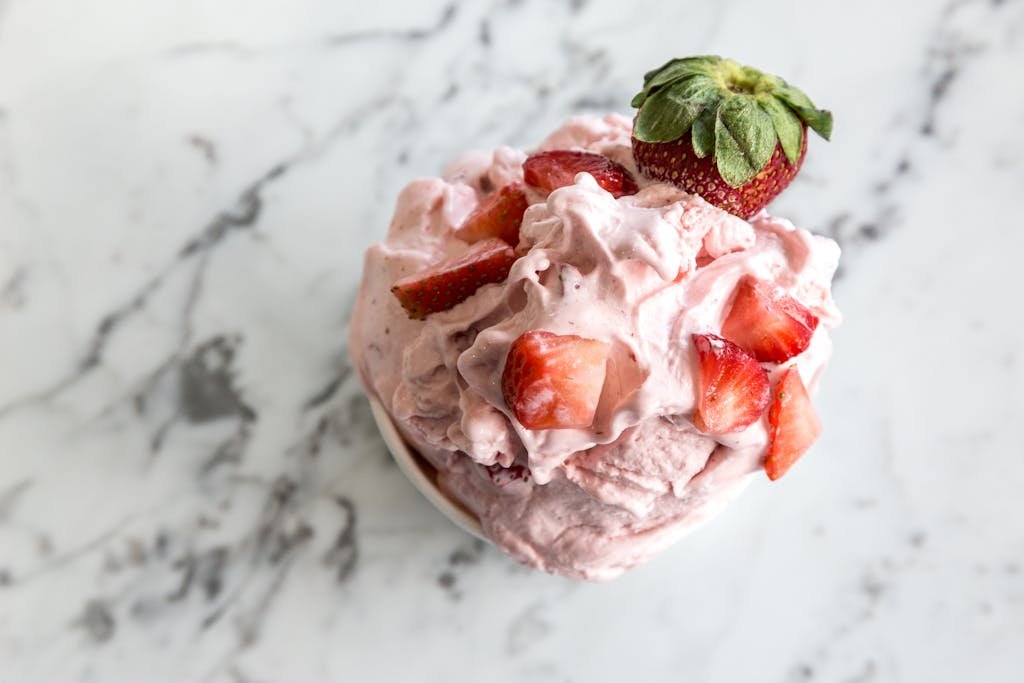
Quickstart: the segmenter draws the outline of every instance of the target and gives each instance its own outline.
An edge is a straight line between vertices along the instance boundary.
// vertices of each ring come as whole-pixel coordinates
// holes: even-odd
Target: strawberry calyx
[[[797,166],[805,145],[805,128],[810,128],[826,140],[831,136],[833,120],[830,112],[816,107],[805,93],[778,77],[718,56],[698,56],[672,60],[645,75],[643,89],[632,99],[632,105],[639,110],[634,124],[633,137],[643,143],[668,143],[687,137],[697,158],[702,159],[711,156],[722,179],[731,187],[742,187],[753,179],[768,165],[778,145],[791,166]]]

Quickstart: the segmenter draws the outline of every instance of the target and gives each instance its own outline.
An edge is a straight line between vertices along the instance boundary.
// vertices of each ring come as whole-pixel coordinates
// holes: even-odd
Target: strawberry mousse
[[[571,577],[605,581],[646,560],[719,511],[761,471],[772,481],[786,473],[822,431],[810,399],[832,350],[828,333],[840,320],[829,289],[839,256],[839,247],[755,206],[786,185],[804,158],[808,121],[824,128],[823,113],[786,82],[714,57],[678,59],[647,75],[636,121],[617,115],[572,118],[529,153],[506,147],[463,155],[438,178],[415,180],[401,193],[386,239],[369,249],[350,333],[350,352],[365,390],[382,404],[409,445],[436,469],[440,488],[477,516],[492,542],[527,565]],[[747,146],[744,129],[729,112],[752,105],[782,131],[739,172],[716,144]],[[670,98],[691,121],[672,138],[659,142],[642,129],[645,102],[672,88],[693,96]],[[707,140],[693,128],[707,110],[731,138]],[[661,144],[672,149],[686,143],[688,169],[671,167],[680,157],[651,150]],[[644,160],[659,159],[657,173],[640,172],[638,145]],[[753,117],[754,133],[763,147],[762,119]],[[685,178],[699,160],[703,181]],[[705,199],[697,189],[713,183],[717,190]],[[655,99],[661,122],[672,110]],[[785,182],[772,180],[775,168],[784,170]]]

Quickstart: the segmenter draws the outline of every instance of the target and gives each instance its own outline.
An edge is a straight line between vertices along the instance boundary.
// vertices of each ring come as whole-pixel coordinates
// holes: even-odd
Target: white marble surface
[[[447,681],[958,682],[1024,682],[1024,308],[1019,301],[1024,247],[1024,1],[1014,0],[626,2],[605,0],[474,2],[0,0],[0,681],[33,681]],[[655,561],[609,585],[586,585],[532,573],[458,531],[419,497],[389,460],[346,363],[345,332],[363,249],[383,234],[394,195],[410,178],[433,173],[463,147],[534,143],[571,112],[626,110],[643,71],[676,54],[720,52],[788,76],[837,114],[833,143],[814,141],[804,173],[775,208],[808,228],[835,235],[846,250],[835,294],[847,317],[818,403],[827,431],[813,453],[780,483],[759,483],[723,516]]]

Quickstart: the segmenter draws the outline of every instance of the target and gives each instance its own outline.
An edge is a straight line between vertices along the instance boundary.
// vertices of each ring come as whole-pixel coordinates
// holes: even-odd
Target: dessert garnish
[[[808,128],[827,140],[832,136],[832,113],[817,108],[804,92],[778,77],[718,56],[699,56],[674,59],[645,75],[643,88],[631,101],[638,110],[633,129],[633,155],[639,169],[647,177],[671,183],[745,219],[761,210],[788,186],[800,169],[806,153]]]

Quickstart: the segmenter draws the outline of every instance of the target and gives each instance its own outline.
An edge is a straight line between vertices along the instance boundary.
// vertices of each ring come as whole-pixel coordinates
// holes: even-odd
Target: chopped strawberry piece
[[[638,187],[629,171],[621,165],[599,154],[567,150],[553,150],[532,155],[523,164],[525,182],[534,187],[550,192],[558,188],[574,184],[576,174],[583,172],[590,173],[599,185],[616,198],[637,193]]]
[[[609,348],[607,343],[572,335],[557,335],[543,330],[531,330],[518,337],[510,347],[502,377],[502,390],[506,402],[522,425],[529,429],[585,428],[592,425],[604,382]]]
[[[462,256],[442,263],[427,271],[404,278],[395,283],[391,291],[412,319],[422,319],[430,314],[449,309],[473,295],[482,285],[505,281],[516,258],[514,251],[508,244],[496,237],[476,243]]]
[[[530,482],[530,469],[518,464],[514,464],[506,468],[496,464],[485,468],[488,476],[497,488],[503,488],[516,481]]]
[[[783,362],[807,349],[819,319],[781,288],[748,275],[741,279],[737,287],[732,307],[722,327],[722,335],[753,354],[761,362]]]
[[[500,238],[513,247],[518,245],[520,227],[524,213],[529,205],[521,184],[513,183],[503,187],[485,199],[467,218],[456,232],[456,237],[470,243],[474,243],[487,238]]]
[[[735,344],[716,335],[704,334],[693,334],[692,338],[698,353],[700,368],[698,383],[699,398],[697,411],[694,417],[694,425],[702,431],[711,434],[726,434],[744,429],[761,417],[770,400],[769,382],[767,373],[757,360]]]
[[[774,393],[774,401],[769,411],[769,446],[764,466],[765,471],[770,480],[776,480],[785,474],[796,461],[811,447],[822,431],[821,423],[814,410],[813,406],[796,367],[791,367],[782,373]]]

